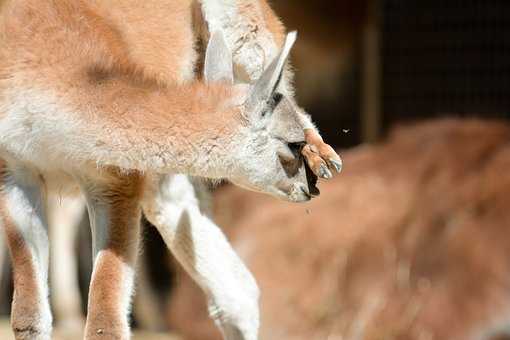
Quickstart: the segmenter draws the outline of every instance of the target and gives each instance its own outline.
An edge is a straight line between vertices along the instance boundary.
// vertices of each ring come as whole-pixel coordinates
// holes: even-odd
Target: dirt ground
[[[134,332],[132,340],[180,340],[179,338],[174,336],[170,334],[165,334],[141,332]],[[14,337],[10,328],[8,320],[0,320],[0,340],[14,340]],[[52,337],[53,340],[73,340],[82,339],[82,334],[63,334],[56,328]]]

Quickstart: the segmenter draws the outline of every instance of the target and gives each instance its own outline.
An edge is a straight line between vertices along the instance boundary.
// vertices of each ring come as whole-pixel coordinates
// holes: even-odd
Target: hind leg
[[[2,185],[0,207],[0,217],[12,260],[14,275],[14,294],[11,315],[11,322],[16,340],[50,340],[52,319],[48,299],[48,284],[47,286],[49,252],[45,211],[44,183],[39,173],[27,167],[16,164],[8,165],[2,164]]]

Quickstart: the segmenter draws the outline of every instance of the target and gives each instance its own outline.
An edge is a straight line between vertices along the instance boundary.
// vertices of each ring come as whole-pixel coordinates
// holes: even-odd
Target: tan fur
[[[10,254],[13,267],[14,293],[11,312],[12,328],[17,340],[27,340],[34,339],[42,330],[37,328],[39,315],[39,307],[41,296],[40,288],[35,268],[34,257],[26,243],[28,242],[18,230],[18,226],[14,223],[6,206],[2,192],[5,180],[8,173],[5,162],[0,160],[0,222],[6,237],[6,241]]]
[[[285,35],[285,28],[282,22],[276,15],[266,0],[259,1],[262,11],[265,24],[267,28],[271,33],[273,38],[278,46],[282,45]]]
[[[190,0],[178,1],[170,1],[152,0],[140,2],[135,0],[121,1],[109,0],[111,1],[94,1],[99,13],[104,14],[117,29],[123,33],[123,40],[128,49],[129,58],[137,65],[143,65],[143,72],[147,78],[154,79],[166,84],[180,83],[191,80],[194,76],[194,65],[196,61],[195,42],[193,27],[191,7],[194,1]]]
[[[236,40],[235,50],[230,51],[221,31],[212,32],[205,58],[206,81],[189,81],[195,77],[197,28],[204,26],[196,21],[193,1],[71,1],[9,0],[3,5],[0,21],[0,157],[7,159],[9,171],[29,170],[32,182],[24,187],[24,178],[19,178],[15,188],[22,200],[38,189],[32,184],[35,175],[53,179],[52,188],[79,184],[87,200],[94,238],[95,267],[92,280],[86,338],[103,337],[125,339],[129,337],[127,318],[136,254],[141,194],[144,189],[144,177],[174,172],[211,178],[226,178],[241,186],[295,202],[307,201],[314,195],[302,158],[294,148],[305,143],[304,130],[311,129],[317,134],[310,120],[288,95],[292,93],[286,84],[281,86],[286,90],[278,92],[283,70],[296,35],[288,34],[280,51],[265,27],[266,20],[277,41],[283,42],[283,27],[265,3],[245,2],[236,4],[249,32],[234,32],[249,37],[248,42],[265,53],[263,63],[253,62],[251,75],[259,74],[254,85],[221,83],[220,79],[232,79],[232,61],[224,62],[219,56],[233,57],[239,63],[243,63],[244,39]],[[339,171],[339,156],[333,152],[321,153],[318,147],[317,164],[313,169],[320,177],[329,178],[323,168]],[[44,246],[44,237],[30,241]],[[34,201],[25,199],[26,206],[34,209]],[[49,310],[44,321],[51,323]],[[256,34],[259,29],[264,32],[262,39]],[[44,223],[42,213],[36,225]],[[41,267],[46,278],[45,262]]]
[[[126,282],[132,282],[133,277],[125,274],[133,273],[137,255],[139,233],[140,207],[140,202],[143,186],[143,177],[136,173],[122,174],[113,169],[105,177],[108,181],[92,183],[85,178],[81,181],[85,187],[94,186],[87,190],[88,194],[87,198],[91,212],[94,238],[95,262],[90,289],[86,333],[86,339],[125,339],[129,337],[127,316],[125,314],[126,304],[130,301],[125,299],[130,295],[131,287],[125,287]],[[111,217],[106,226],[100,224],[107,222],[101,220],[96,209],[105,208]],[[107,233],[106,239],[102,242],[96,234],[103,231]]]
[[[19,54],[21,47],[25,53],[33,52],[40,59],[27,61],[30,67],[48,65],[53,66],[44,76],[64,70],[75,69],[85,73],[90,65],[102,70],[115,71],[153,81],[160,81],[168,84],[181,82],[192,77],[192,66],[186,77],[177,72],[187,68],[178,66],[184,63],[193,65],[195,61],[194,41],[189,7],[192,1],[146,1],[142,3],[128,0],[120,1],[66,1],[60,2],[25,0],[21,1],[7,1],[3,8],[4,42],[9,45],[9,37],[16,37],[20,45],[16,46]],[[69,51],[66,40],[77,39],[81,42]],[[4,55],[5,61],[11,61],[13,54]],[[43,46],[37,45],[38,41],[45,42]],[[64,31],[60,27],[70,27]]]
[[[175,87],[175,83],[181,81],[183,77],[172,74],[176,69],[177,60],[185,59],[183,55],[169,56],[161,60],[170,60],[173,67],[165,67],[164,62],[156,73],[153,69],[150,59],[145,65],[145,55],[132,57],[131,49],[153,52],[162,50],[155,46],[171,46],[174,51],[192,50],[194,39],[175,28],[186,26],[172,23],[172,29],[157,31],[166,36],[165,40],[154,41],[150,35],[143,41],[137,40],[138,44],[145,46],[144,41],[152,42],[152,46],[139,47],[125,38],[125,32],[131,32],[135,28],[146,27],[152,23],[136,24],[140,18],[126,16],[120,19],[127,20],[130,29],[121,29],[105,19],[99,7],[79,1],[57,2],[25,1],[21,3],[9,3],[4,11],[4,33],[0,75],[15,67],[20,78],[20,85],[32,88],[52,88],[69,110],[76,112],[90,112],[91,116],[73,117],[97,123],[96,127],[104,131],[119,129],[126,132],[121,147],[148,148],[147,142],[140,140],[139,135],[150,130],[154,143],[164,146],[169,135],[179,140],[169,142],[174,148],[191,143],[197,143],[215,137],[210,135],[211,131],[224,131],[226,127],[239,125],[228,119],[224,119],[228,112],[221,112],[221,117],[214,115],[216,110],[231,93],[220,86],[216,88],[199,83],[183,88]],[[186,140],[189,136],[179,139],[184,123],[209,134]],[[97,136],[94,143],[100,147],[111,134]],[[202,126],[216,122],[224,125],[205,131]],[[164,79],[169,88],[158,90],[158,86]],[[189,42],[189,47],[173,46],[180,41]],[[109,6],[109,15],[114,15],[116,6]],[[145,32],[136,31],[134,40]],[[173,152],[180,154],[186,151],[177,149]],[[183,10],[170,12],[177,16]],[[191,29],[191,23],[187,21],[188,33]],[[25,59],[20,65],[19,54]],[[189,101],[190,95],[199,100]],[[190,113],[189,117],[183,117],[182,113]],[[80,40],[78,45],[68,44]],[[44,40],[45,46],[37,45]],[[160,25],[159,20],[152,25]],[[66,31],[60,27],[70,27]],[[4,84],[12,86],[11,81]],[[197,116],[192,113],[203,113]]]
[[[127,293],[123,287],[126,280],[132,280],[132,278],[126,278],[124,270],[128,265],[133,271],[137,255],[139,232],[140,206],[139,204],[143,186],[143,178],[137,174],[133,174],[120,177],[112,184],[108,183],[103,187],[94,190],[94,196],[91,200],[101,199],[107,202],[112,219],[109,221],[107,243],[101,246],[96,244],[97,257],[91,282],[86,330],[86,339],[127,339],[126,329],[128,329],[127,320],[124,314],[124,308],[120,308]]]
[[[171,72],[169,78],[153,76],[169,69],[163,66],[156,72],[149,57],[132,51],[143,49],[130,41],[130,32],[137,32],[132,39],[136,39],[146,32],[136,30],[147,25],[137,25],[137,16],[128,11],[120,11],[125,17],[118,19],[119,14],[109,6],[77,1],[57,2],[27,0],[22,2],[8,2],[3,11],[3,20],[0,26],[2,49],[0,60],[0,91],[5,93],[5,101],[18,104],[14,94],[28,92],[46,98],[47,104],[69,113],[54,112],[51,118],[60,121],[70,120],[79,125],[70,127],[70,135],[62,134],[69,144],[60,145],[50,138],[52,125],[33,137],[27,136],[29,140],[37,137],[36,144],[51,144],[53,161],[63,158],[86,164],[111,165],[141,170],[180,171],[211,177],[218,177],[213,168],[215,162],[195,164],[194,160],[210,157],[225,158],[233,140],[232,135],[244,125],[239,113],[242,97],[247,95],[239,87],[237,91],[217,89],[209,85],[199,84],[176,87],[175,83],[186,78]],[[193,43],[191,11],[188,7],[189,13],[185,31],[164,28],[159,34],[165,34],[169,40],[157,43],[187,41],[189,46],[173,46],[175,50],[183,52],[171,59],[174,66],[177,60],[193,54]],[[195,143],[210,149],[204,154],[196,154]],[[154,53],[154,44],[148,46],[136,40],[145,47],[145,53]],[[299,124],[305,129],[309,123],[300,118]],[[27,125],[38,124],[36,115]],[[190,106],[189,96],[199,99]],[[29,154],[25,160],[33,162],[34,155]],[[180,14],[184,9],[175,9],[174,15]],[[149,59],[148,65],[140,63],[146,57]],[[154,25],[162,19],[156,15]],[[20,153],[15,149],[6,149],[12,153]],[[333,153],[323,157],[338,157]],[[92,144],[97,150],[89,150]],[[127,24],[116,24],[116,20]],[[222,167],[232,167],[224,163]],[[231,101],[240,101],[237,105]],[[36,149],[35,154],[42,153]]]
[[[32,317],[37,316],[38,296],[38,284],[36,280],[32,254],[26,245],[23,236],[18,232],[7,211],[2,208],[0,212],[2,223],[6,234],[6,238],[14,268],[14,285],[16,288],[14,292],[12,313],[11,317],[13,322],[12,327],[17,339],[29,339],[39,330],[32,328],[35,323]]]
[[[107,250],[98,260],[95,264],[95,272],[90,286],[91,292],[89,299],[89,309],[87,317],[86,335],[88,339],[121,339],[126,338],[126,324],[125,317],[118,307],[119,302],[122,298],[122,292],[118,287],[124,278],[120,269],[122,265],[122,260],[119,255]]]

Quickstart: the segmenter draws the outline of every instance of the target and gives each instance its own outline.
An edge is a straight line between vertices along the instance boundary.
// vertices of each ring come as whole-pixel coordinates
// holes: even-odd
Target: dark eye
[[[276,93],[272,96],[273,108],[277,106],[278,106],[278,105],[281,101],[283,97],[283,95],[282,94],[277,92],[278,93]]]
[[[301,154],[301,151],[303,147],[305,144],[305,142],[293,142],[291,143],[287,143],[287,145],[288,147],[296,158],[299,158]]]
[[[276,92],[276,94],[275,92],[267,103],[266,103],[264,111],[262,113],[262,117],[265,117],[267,114],[272,112],[279,104],[283,98],[283,95],[280,93]]]

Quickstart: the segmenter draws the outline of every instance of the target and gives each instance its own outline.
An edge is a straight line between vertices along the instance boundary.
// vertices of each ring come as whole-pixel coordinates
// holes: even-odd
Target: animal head
[[[303,112],[293,101],[278,91],[285,65],[291,49],[296,39],[296,32],[289,33],[279,54],[265,70],[260,77],[254,84],[246,85],[234,85],[233,78],[232,55],[221,32],[215,32],[211,36],[206,53],[204,69],[204,76],[207,82],[224,81],[240,88],[238,92],[243,94],[239,107],[243,122],[238,129],[236,146],[231,155],[234,159],[235,168],[229,180],[242,187],[255,191],[267,193],[282,199],[297,202],[307,201],[318,194],[316,186],[317,178],[308,168],[301,154],[301,149],[305,144],[304,128],[301,116]]]

